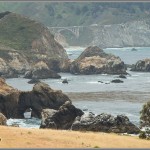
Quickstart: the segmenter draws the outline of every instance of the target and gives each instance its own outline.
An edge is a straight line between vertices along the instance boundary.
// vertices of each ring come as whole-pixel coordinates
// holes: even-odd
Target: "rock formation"
[[[62,77],[54,71],[49,69],[48,65],[42,61],[41,61],[37,63],[29,70],[31,71],[27,71],[25,74],[24,78],[33,79],[41,79],[54,78],[58,79]]]
[[[123,81],[119,79],[115,79],[110,82],[114,83],[123,83]]]
[[[129,121],[128,117],[123,115],[117,115],[117,117],[115,117],[109,114],[105,114],[103,113],[96,116],[96,115],[92,113],[87,113],[89,114],[85,114],[80,117],[77,117],[71,128],[72,130],[83,131],[93,131],[106,132],[123,133],[136,134],[140,131],[138,127],[137,127]]]
[[[0,74],[2,77],[9,78],[18,77],[19,74],[24,74],[26,70],[30,68],[30,66],[24,55],[13,49],[8,48],[0,47]]]
[[[68,80],[66,79],[65,78],[62,82],[62,83],[67,84],[68,84]]]
[[[121,78],[126,79],[127,77],[126,76],[121,74],[121,75],[118,76],[118,78]]]
[[[99,74],[103,73],[112,74],[126,74],[126,67],[124,63],[120,58],[110,54],[106,54],[103,50],[96,46],[92,47],[93,46],[90,46],[82,52],[80,56],[74,61],[71,63],[70,68],[70,72],[74,74]]]
[[[47,84],[40,82],[34,85],[33,90],[25,92],[17,90],[6,84],[4,79],[0,78],[0,87],[1,85],[0,94],[0,124],[6,124],[6,118],[1,114],[3,114],[8,118],[24,118],[24,114],[30,107],[32,110],[32,114],[30,115],[38,118],[42,118],[42,120],[40,128],[66,129],[69,129],[83,131],[111,132],[120,133],[139,133],[139,129],[129,121],[128,117],[122,115],[118,115],[117,117],[107,114],[93,115],[95,114],[89,113],[88,115],[83,113],[82,111],[74,106],[68,96],[64,94],[60,91],[51,89]]]
[[[67,101],[66,103],[61,106],[60,106],[59,110],[50,109],[44,110],[43,109],[42,116],[42,120],[40,128],[45,128],[62,129],[70,129],[72,124],[77,116],[82,116],[83,114],[83,112],[79,109],[78,109],[73,105],[72,105],[70,101]]]
[[[17,90],[7,85],[3,79],[0,79],[1,90],[0,91],[0,112],[1,112],[8,118],[24,118],[24,112],[29,108],[33,109],[32,110],[32,115],[33,113],[34,117],[41,118],[41,113],[43,109],[47,109],[47,108],[51,109],[55,109],[58,110],[60,106],[62,106],[66,101],[70,101],[70,100],[67,95],[63,94],[62,91],[56,91],[50,88],[47,84],[40,82],[34,85],[33,90],[31,91],[25,92]]]
[[[131,71],[137,71],[146,72],[150,72],[150,59],[143,59],[145,60],[140,60],[136,62],[136,64],[132,66]]]
[[[55,42],[54,36],[50,33],[49,29],[42,24],[23,16],[14,13],[9,12],[0,14],[1,18],[0,19],[0,53],[0,75],[4,76],[5,77],[14,77],[14,75],[19,74],[23,74],[27,71],[30,70],[33,65],[41,61],[42,61],[47,64],[48,68],[53,71],[59,72],[65,70],[68,62],[68,57],[66,52],[62,46],[56,41]]]

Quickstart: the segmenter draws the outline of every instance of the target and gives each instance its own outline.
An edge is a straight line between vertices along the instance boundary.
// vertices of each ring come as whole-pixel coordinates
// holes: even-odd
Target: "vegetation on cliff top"
[[[126,22],[132,20],[142,19],[150,16],[150,3],[136,2],[128,2],[124,3],[118,2],[109,2],[111,3],[105,2],[72,2],[62,2],[64,3],[56,2],[0,2],[0,12],[7,11],[11,11],[31,17],[31,18],[41,22],[48,26],[66,26],[83,25],[98,24],[116,24]]]
[[[26,18],[14,13],[11,13],[7,14],[1,18],[0,27],[0,44],[3,45],[10,47],[17,50],[24,50],[31,49],[31,45],[32,41],[36,39],[40,36],[41,28],[40,24],[39,24],[32,20]]]

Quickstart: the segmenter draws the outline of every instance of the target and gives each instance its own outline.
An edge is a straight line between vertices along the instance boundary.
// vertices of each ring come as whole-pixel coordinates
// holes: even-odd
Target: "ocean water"
[[[50,79],[40,80],[48,84],[51,88],[61,90],[66,93],[73,93],[77,94],[81,93],[98,92],[121,92],[123,91],[132,93],[132,92],[136,93],[141,92],[150,92],[150,73],[138,72],[132,72],[128,69],[129,76],[127,76],[127,79],[121,79],[124,83],[115,84],[110,81],[119,77],[116,75],[109,75],[105,74],[99,75],[74,75],[67,73],[59,73],[63,77],[60,79]],[[109,113],[113,115],[124,114],[128,116],[131,121],[137,125],[139,125],[140,111],[145,101],[129,101],[130,97],[128,97],[128,100],[121,98],[116,100],[116,99],[100,101],[95,98],[91,99],[89,96],[89,99],[83,100],[82,99],[73,101],[73,104],[77,107],[81,109],[86,109],[95,113],[96,114],[103,113]],[[137,48],[136,47],[137,51],[131,51],[132,48],[110,48],[104,49],[105,52],[114,54],[119,57],[127,64],[132,64],[141,59],[150,58],[150,47],[145,47],[147,48],[141,47],[143,48]],[[7,79],[6,82],[10,85],[17,89],[25,91],[32,90],[33,85],[26,83],[30,80],[22,78],[14,78],[12,79]],[[10,125],[14,123],[19,125],[21,127],[38,128],[41,120],[33,118],[31,119],[9,119],[8,124]],[[84,49],[83,47],[78,49],[68,49],[67,51],[70,59],[74,59],[78,57]],[[62,84],[62,80],[66,78],[69,80],[69,84]],[[97,82],[101,81],[104,83]]]
[[[132,48],[135,48],[133,47],[126,47],[122,48],[109,48],[103,49],[106,53],[110,53],[120,57],[126,64],[133,64],[137,62],[137,61],[141,59],[150,58],[150,47],[135,47],[136,48],[137,51],[132,51]],[[76,59],[81,53],[82,52],[83,52],[85,48],[80,48],[75,50],[73,49],[67,48],[69,49],[66,49],[70,59]]]

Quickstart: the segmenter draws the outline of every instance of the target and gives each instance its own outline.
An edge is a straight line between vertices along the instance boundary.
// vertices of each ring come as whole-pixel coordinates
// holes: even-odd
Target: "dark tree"
[[[148,102],[145,104],[144,104],[142,109],[140,113],[141,113],[140,122],[140,123],[142,127],[146,126],[150,127],[150,101]]]

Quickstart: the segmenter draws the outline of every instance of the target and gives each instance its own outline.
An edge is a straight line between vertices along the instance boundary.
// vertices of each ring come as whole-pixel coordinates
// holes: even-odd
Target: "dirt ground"
[[[70,131],[61,130],[41,129],[28,129],[24,128],[12,127],[0,126],[0,148],[150,148],[150,140],[143,140],[138,138],[138,137],[122,135],[112,134],[99,132],[99,133],[88,132]]]

